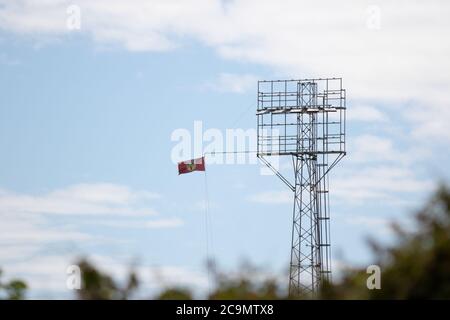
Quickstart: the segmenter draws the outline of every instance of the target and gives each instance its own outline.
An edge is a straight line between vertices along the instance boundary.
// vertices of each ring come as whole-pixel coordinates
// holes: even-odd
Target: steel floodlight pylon
[[[258,81],[257,134],[257,155],[293,192],[293,211],[289,290],[290,295],[313,295],[317,293],[324,281],[331,281],[331,251],[328,172],[345,156],[345,123],[346,99],[341,78],[327,78],[323,79],[281,80]],[[266,158],[270,156],[291,156],[294,173],[293,183],[287,178]]]

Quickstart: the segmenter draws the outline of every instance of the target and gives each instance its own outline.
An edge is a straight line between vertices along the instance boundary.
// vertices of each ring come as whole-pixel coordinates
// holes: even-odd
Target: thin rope
[[[210,154],[208,155],[223,154],[237,154],[242,153],[246,154],[251,153],[257,153],[257,151],[223,151],[215,152],[217,151],[213,151],[211,152],[207,152],[203,154],[205,155]]]
[[[208,223],[210,224],[209,228],[212,228],[212,219],[209,213],[209,199],[207,183],[207,179],[206,170],[205,171],[205,198],[206,196],[205,203],[206,226],[207,230],[207,239],[208,237]],[[218,154],[230,154],[247,153],[245,154],[252,153],[256,153],[256,151],[246,151],[224,152],[217,152],[208,152],[204,153],[204,157],[207,154],[213,155]],[[250,104],[235,120],[231,126],[232,127],[239,123],[239,122],[250,110],[254,105]],[[211,244],[211,248],[213,252],[213,256],[209,258],[207,253],[207,259],[212,258],[209,262],[211,262],[213,267],[215,267],[215,257],[214,253],[213,240],[212,232],[210,229]],[[208,267],[208,274],[209,272],[209,265]],[[209,278],[209,273],[208,276]]]
[[[213,224],[212,221],[212,217],[210,211],[209,194],[206,169],[204,172],[205,196],[205,200],[204,204],[205,208],[205,222],[206,244],[207,270],[208,286],[208,292],[210,296],[212,292],[211,289],[211,267],[215,269],[216,263],[214,249],[213,232],[212,228]],[[256,153],[256,151],[235,151],[233,152],[207,152],[203,154],[204,158],[207,154],[211,155],[220,154],[225,154],[252,153]]]
[[[204,172],[205,186],[205,222],[206,244],[206,250],[207,266],[208,288],[208,293],[210,296],[212,292],[211,289],[211,276],[210,263],[212,263],[211,254],[210,250],[212,247],[212,231],[210,230],[211,226],[210,224],[209,203],[209,198],[206,169]],[[210,242],[210,238],[211,240],[211,245]]]

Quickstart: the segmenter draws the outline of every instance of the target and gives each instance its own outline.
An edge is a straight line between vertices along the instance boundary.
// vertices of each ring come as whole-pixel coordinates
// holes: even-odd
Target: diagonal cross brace
[[[280,172],[271,165],[269,161],[268,161],[261,155],[257,155],[258,158],[269,168],[288,186],[294,193],[295,191],[295,186],[292,185]]]

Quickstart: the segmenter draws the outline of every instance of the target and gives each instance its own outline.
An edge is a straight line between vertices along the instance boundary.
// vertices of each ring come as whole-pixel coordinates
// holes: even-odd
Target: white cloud
[[[266,191],[268,192],[263,192],[252,195],[248,198],[249,201],[264,204],[274,204],[293,203],[293,194],[287,191]]]
[[[166,219],[146,220],[118,220],[120,219],[112,220],[103,220],[89,221],[89,223],[98,226],[104,226],[118,228],[122,228],[129,229],[127,228],[138,229],[140,228],[145,229],[172,228],[181,227],[184,223],[184,221],[178,218],[164,218]]]
[[[426,195],[433,191],[434,183],[427,179],[420,179],[412,169],[395,165],[379,165],[340,171],[338,176],[331,175],[330,182],[331,197],[332,201],[344,202],[347,206],[354,205],[363,205],[378,204],[382,203],[394,205],[407,205],[411,195],[421,194]],[[254,194],[248,197],[248,201],[263,204],[293,204],[293,193],[289,191],[267,191]]]
[[[428,195],[433,189],[434,181],[420,176],[423,172],[423,162],[430,157],[430,150],[428,145],[412,145],[408,143],[411,139],[410,137],[397,137],[397,140],[372,134],[363,134],[353,138],[349,141],[348,156],[343,160],[346,164],[343,169],[338,171],[338,176],[332,176],[330,181],[333,190],[332,195],[340,201],[356,204],[381,203],[401,205],[406,205],[411,195]]]
[[[348,0],[344,4],[330,0],[319,0],[314,2],[257,0],[248,0],[225,2],[218,0],[155,0],[151,1],[139,0],[124,1],[114,0],[78,0],[82,15],[81,32],[91,36],[98,45],[116,44],[132,51],[149,51],[172,50],[181,44],[180,38],[191,39],[212,47],[224,58],[248,61],[274,67],[277,73],[288,77],[329,76],[342,76],[352,99],[369,99],[398,105],[398,112],[413,124],[418,138],[439,137],[447,144],[450,140],[450,129],[445,120],[450,117],[449,98],[450,84],[450,66],[450,42],[446,41],[450,28],[450,2],[442,0],[377,1],[381,20],[380,28],[368,28],[368,22],[372,17],[368,9],[374,3],[368,0]],[[66,8],[74,2],[67,0],[20,0],[16,1],[0,0],[0,28],[22,34],[29,34],[39,37],[51,35],[62,36],[69,33],[66,27]],[[421,107],[410,109],[404,108],[406,102],[416,101]],[[239,92],[242,85],[237,85],[230,88]]]
[[[149,207],[149,200],[154,200],[160,197],[158,194],[143,190],[134,190],[123,185],[99,183],[91,184],[77,184],[38,195],[12,193],[5,190],[0,190],[0,243],[2,250],[0,257],[14,260],[40,251],[55,244],[64,244],[87,243],[91,244],[107,242],[111,244],[118,240],[109,239],[99,232],[85,231],[86,224],[93,226],[106,226],[118,228],[145,228],[149,229],[178,227],[184,224],[182,220],[175,217],[169,218],[160,216],[153,208]],[[101,220],[95,218],[101,216]],[[64,217],[64,220],[58,219]]]
[[[401,144],[398,139],[396,143],[390,138],[369,134],[363,134],[350,139],[349,144],[348,156],[345,160],[355,164],[360,164],[371,165],[383,163],[391,163],[394,167],[408,165],[414,162],[418,162],[428,155],[427,154],[426,147],[409,146],[408,144]]]
[[[387,166],[380,166],[364,168],[356,170],[342,172],[339,176],[330,180],[331,189],[333,190],[333,197],[348,204],[362,204],[367,205],[371,200],[375,203],[388,203],[392,204],[405,203],[407,194],[429,194],[433,189],[434,185],[432,181],[424,179],[418,179],[412,169],[386,165]]]
[[[348,109],[347,116],[347,120],[351,121],[366,122],[383,122],[387,121],[387,116],[377,108],[367,105],[357,105]]]
[[[249,74],[238,74],[222,73],[218,75],[218,79],[211,83],[208,83],[203,86],[207,89],[211,89],[220,92],[243,93],[250,90],[255,90],[256,86],[256,83],[258,79],[256,76]]]
[[[368,134],[364,134],[353,139],[350,142],[352,148],[349,152],[349,157],[351,161],[362,162],[373,162],[386,161],[399,160],[399,151],[393,147],[393,143],[390,139]]]
[[[428,145],[437,143],[442,146],[450,142],[450,127],[447,122],[450,115],[450,108],[449,107],[450,101],[446,100],[436,101],[432,98],[429,103],[421,102],[410,106],[405,112],[405,118],[411,122],[411,137]]]
[[[134,191],[125,186],[101,183],[95,184],[80,184],[71,186],[57,190],[41,195],[17,194],[4,191],[0,196],[0,212],[4,214],[27,213],[82,215],[112,215],[143,216],[154,215],[157,213],[153,209],[146,207],[142,207],[136,206],[136,203],[151,199],[159,198],[157,194],[145,191]]]
[[[411,137],[401,135],[396,132],[390,132],[389,137],[370,134],[362,134],[358,136],[348,138],[348,156],[343,160],[354,164],[365,165],[384,164],[389,163],[394,167],[401,167],[410,166],[413,164],[419,164],[430,157],[431,153],[431,145],[419,144],[410,144]],[[397,138],[394,141],[393,137]]]
[[[133,191],[128,187],[120,185],[103,183],[99,183],[95,184],[79,184],[60,190],[53,192],[52,195],[64,198],[71,198],[96,203],[126,204],[139,199],[153,199],[160,198],[159,194],[146,191]]]
[[[342,219],[345,223],[350,225],[354,225],[367,228],[369,230],[373,233],[388,235],[392,234],[392,230],[391,226],[392,224],[392,219],[376,216],[370,216],[362,214],[350,214],[342,216],[336,216]]]
[[[39,195],[19,194],[0,189],[0,260],[9,277],[17,276],[26,280],[32,290],[31,294],[41,298],[72,298],[74,293],[66,289],[66,267],[72,263],[79,249],[91,244],[114,245],[125,239],[118,237],[111,239],[102,234],[98,228],[94,231],[87,231],[85,226],[103,226],[125,229],[134,229],[139,228],[148,229],[175,228],[183,225],[183,219],[160,217],[158,213],[148,206],[148,201],[158,199],[161,195],[143,190],[134,190],[123,185],[99,183],[79,184],[55,190]],[[157,267],[139,267],[139,272],[144,286],[155,290],[168,281],[179,281],[180,284],[187,283],[199,286],[203,285],[203,277],[186,269],[169,266]],[[94,262],[120,278],[125,276],[128,265],[122,261],[94,256]],[[55,223],[57,217],[64,217],[63,224]],[[158,272],[164,276],[160,279],[154,275]],[[57,255],[58,250],[61,254]]]

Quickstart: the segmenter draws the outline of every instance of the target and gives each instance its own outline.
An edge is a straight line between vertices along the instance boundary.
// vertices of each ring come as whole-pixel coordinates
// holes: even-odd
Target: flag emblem
[[[204,157],[200,158],[199,158],[186,161],[178,163],[178,172],[179,174],[183,174],[195,171],[205,171],[205,164]]]

